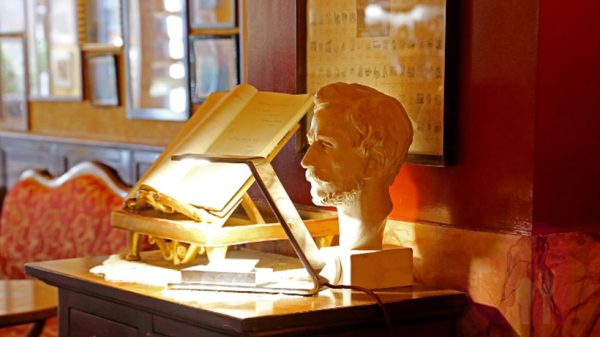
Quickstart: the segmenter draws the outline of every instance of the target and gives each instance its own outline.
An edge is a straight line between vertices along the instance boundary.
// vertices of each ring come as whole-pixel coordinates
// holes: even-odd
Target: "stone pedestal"
[[[413,267],[412,254],[412,249],[398,246],[392,246],[386,247],[382,250],[346,250],[339,247],[340,246],[321,248],[321,253],[327,256],[328,266],[322,274],[334,284],[352,285],[364,287],[370,289],[379,289],[412,285],[413,279],[412,271]]]

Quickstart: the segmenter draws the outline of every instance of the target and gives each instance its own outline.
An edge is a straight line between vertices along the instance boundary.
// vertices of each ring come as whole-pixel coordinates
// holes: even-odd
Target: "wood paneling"
[[[534,231],[539,234],[587,229],[599,230],[600,226],[600,143],[599,139],[600,131],[600,61],[600,26],[597,21],[600,16],[600,2],[593,0],[581,0],[575,5],[567,5],[551,1],[542,1],[540,5],[538,61],[538,108],[535,118],[535,170]],[[557,47],[565,51],[557,53]]]
[[[249,83],[262,90],[290,93],[304,93],[306,88],[306,0],[247,0],[247,29],[246,33],[247,39],[247,79]]]
[[[96,161],[105,164],[114,169],[123,182],[128,185],[133,185],[145,172],[162,151],[161,147],[146,146],[130,144],[79,140],[64,138],[39,136],[8,132],[0,132],[0,150],[2,154],[0,165],[0,188],[10,188],[18,179],[21,173],[28,169],[35,169],[46,170],[53,176],[59,176],[78,163],[84,161]]]

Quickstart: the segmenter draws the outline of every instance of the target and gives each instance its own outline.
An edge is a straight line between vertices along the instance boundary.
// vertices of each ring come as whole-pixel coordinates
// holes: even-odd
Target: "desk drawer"
[[[75,309],[71,309],[69,315],[70,315],[69,324],[70,337],[111,337],[115,336],[124,337],[137,337],[138,333],[137,329],[129,326],[106,319],[79,311]]]

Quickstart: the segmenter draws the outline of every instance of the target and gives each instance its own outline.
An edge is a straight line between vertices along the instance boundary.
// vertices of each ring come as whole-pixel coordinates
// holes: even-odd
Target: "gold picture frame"
[[[53,46],[50,50],[50,89],[51,95],[57,98],[62,97],[81,98],[81,77],[80,54],[80,49],[76,46]]]

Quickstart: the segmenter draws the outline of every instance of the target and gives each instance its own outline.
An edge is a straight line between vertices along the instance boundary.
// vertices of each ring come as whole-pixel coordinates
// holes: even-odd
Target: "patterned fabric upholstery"
[[[31,178],[21,180],[11,188],[4,199],[0,221],[0,279],[19,279],[25,277],[23,264],[27,262],[97,255],[110,254],[124,250],[126,246],[126,231],[113,229],[110,223],[111,211],[120,208],[123,198],[115,192],[100,178],[91,174],[82,174],[55,187],[48,187]],[[25,336],[30,325],[0,329],[0,336]],[[47,322],[42,337],[57,336],[57,320],[53,319]]]
[[[0,223],[0,272],[3,278],[17,279],[24,278],[23,264],[27,262],[115,253],[126,247],[126,235],[124,231],[112,228],[110,224],[110,212],[120,207],[123,199],[112,191],[103,181],[92,175],[81,175],[55,188],[45,187],[33,179],[19,181],[8,193],[4,201]]]

